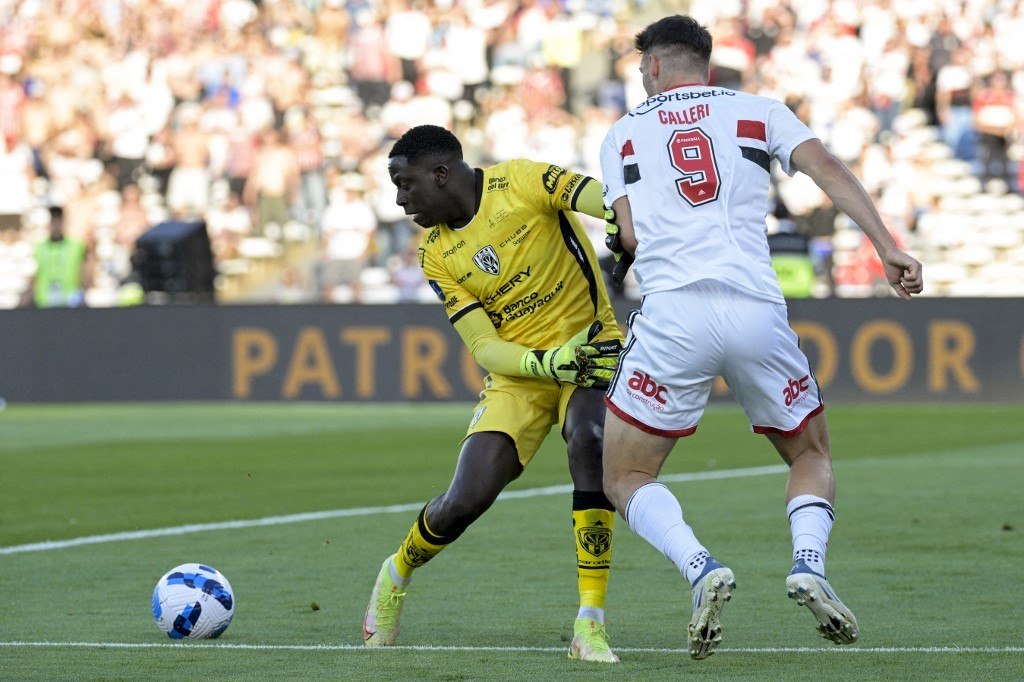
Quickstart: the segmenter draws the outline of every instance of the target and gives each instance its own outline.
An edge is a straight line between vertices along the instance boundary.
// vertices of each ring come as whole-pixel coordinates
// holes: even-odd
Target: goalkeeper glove
[[[595,322],[575,335],[564,344],[548,350],[530,349],[521,358],[520,371],[523,376],[545,377],[582,386],[603,389],[607,388],[617,366],[621,344],[619,340],[591,342],[603,330],[603,325],[599,320]]]
[[[605,225],[606,235],[605,243],[607,248],[612,251],[616,262],[611,274],[612,282],[617,285],[621,285],[629,268],[634,261],[633,255],[626,253],[621,244],[619,235],[620,229],[616,222],[616,215],[613,208],[608,208],[605,212],[606,227]]]

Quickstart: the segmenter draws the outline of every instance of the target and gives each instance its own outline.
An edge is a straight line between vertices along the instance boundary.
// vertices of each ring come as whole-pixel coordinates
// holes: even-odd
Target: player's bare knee
[[[596,421],[590,421],[576,427],[569,436],[567,444],[571,456],[582,457],[589,459],[597,458],[599,462],[601,456],[603,439],[603,425]]]
[[[599,484],[602,470],[602,441],[603,429],[600,424],[591,423],[574,430],[567,442],[567,447],[570,471],[575,481],[580,475],[593,479],[593,484]]]
[[[796,436],[787,437],[776,434],[769,434],[768,437],[784,461],[791,467],[799,460],[803,464],[819,463],[831,465],[830,445],[826,428],[814,418],[809,424],[807,428]]]
[[[625,506],[628,501],[628,495],[624,495],[628,486],[627,482],[620,476],[613,472],[606,470],[603,476],[603,488],[606,496],[619,512],[624,513]]]
[[[799,461],[802,465],[814,464],[831,466],[831,458],[828,452],[812,445],[810,445],[790,451],[784,458],[791,467]]]

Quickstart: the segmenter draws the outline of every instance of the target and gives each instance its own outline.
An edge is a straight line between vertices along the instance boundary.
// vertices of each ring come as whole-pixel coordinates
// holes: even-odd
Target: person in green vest
[[[790,220],[782,220],[778,231],[767,236],[772,266],[777,276],[784,298],[810,298],[817,278],[810,253],[809,237],[798,232]]]
[[[81,240],[64,235],[62,207],[54,206],[50,208],[50,233],[47,239],[37,244],[34,255],[37,267],[31,287],[35,305],[39,308],[66,307],[76,307],[84,305],[84,292],[87,285],[87,247]]]

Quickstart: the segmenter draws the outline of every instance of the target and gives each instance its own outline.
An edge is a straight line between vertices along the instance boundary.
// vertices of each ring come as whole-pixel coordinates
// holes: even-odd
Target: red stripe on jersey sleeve
[[[766,130],[764,122],[749,120],[739,120],[737,124],[737,137],[758,139],[762,141],[766,141]]]
[[[631,140],[627,140],[620,151],[620,155],[623,159],[624,157],[634,155],[634,149]]]

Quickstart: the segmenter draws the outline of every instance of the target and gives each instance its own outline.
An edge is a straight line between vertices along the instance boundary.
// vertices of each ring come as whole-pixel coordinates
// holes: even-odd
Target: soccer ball
[[[216,638],[224,632],[233,618],[235,602],[232,589],[226,578],[214,568],[203,564],[188,563],[180,565],[167,572],[158,582],[153,592],[152,609],[157,626],[172,639],[193,639]]]

